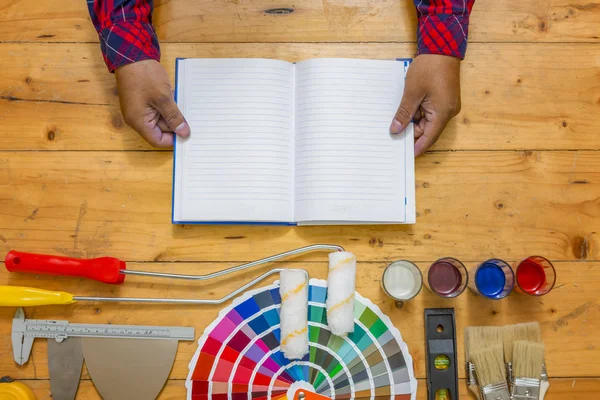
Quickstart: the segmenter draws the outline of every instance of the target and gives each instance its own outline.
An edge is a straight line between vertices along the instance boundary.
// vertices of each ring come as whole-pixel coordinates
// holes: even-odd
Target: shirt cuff
[[[110,72],[114,72],[115,68],[134,62],[151,59],[160,61],[160,48],[157,36],[151,24],[144,22],[135,22],[120,22],[101,30],[99,34],[101,47],[105,62]]]
[[[463,59],[465,56],[467,45],[469,16],[460,14],[437,14],[424,16],[419,19],[417,38],[418,54],[435,54],[451,56]]]

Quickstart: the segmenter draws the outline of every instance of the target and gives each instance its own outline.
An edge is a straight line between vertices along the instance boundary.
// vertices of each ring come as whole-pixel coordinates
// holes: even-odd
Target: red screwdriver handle
[[[5,262],[6,269],[11,272],[16,272],[68,276],[74,276],[91,279],[110,284],[122,284],[126,276],[119,272],[126,269],[126,263],[116,258],[106,257],[91,259],[78,259],[66,257],[19,252],[13,250],[6,255]]]

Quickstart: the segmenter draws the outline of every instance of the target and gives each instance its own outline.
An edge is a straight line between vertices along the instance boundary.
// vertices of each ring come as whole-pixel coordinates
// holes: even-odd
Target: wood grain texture
[[[406,226],[273,227],[257,226],[207,226],[171,225],[171,202],[172,156],[169,152],[48,152],[42,157],[36,152],[0,152],[0,240],[0,249],[7,251],[12,248],[36,252],[57,253],[83,257],[109,255],[135,261],[181,260],[196,261],[238,261],[255,259],[312,243],[333,243],[345,246],[364,260],[394,260],[400,257],[419,260],[451,255],[468,260],[480,260],[490,257],[516,259],[535,253],[557,260],[597,260],[600,256],[597,231],[600,217],[600,153],[592,151],[555,152],[530,152],[497,151],[493,152],[450,152],[434,153],[418,159],[416,165],[417,224]]]
[[[551,379],[551,388],[545,400],[567,400],[593,398],[600,389],[600,380],[587,378],[569,379],[560,379]],[[184,399],[186,395],[185,381],[179,380],[169,380],[157,400],[177,400]],[[50,399],[49,381],[45,380],[37,380],[33,381],[24,381],[35,393],[38,399],[43,400]],[[77,399],[101,400],[101,399],[90,380],[83,380],[80,385]],[[426,382],[422,378],[418,382],[417,400],[427,400],[427,395]],[[459,386],[459,393],[462,399],[472,399],[462,379]]]
[[[477,0],[471,19],[469,49],[462,68],[463,111],[452,121],[430,155],[417,159],[417,188],[418,224],[411,226],[303,227],[175,226],[170,223],[172,157],[169,151],[154,151],[121,119],[114,77],[106,71],[84,1],[53,2],[49,0],[0,0],[0,237],[0,258],[10,249],[85,257],[112,255],[129,261],[127,268],[202,274],[312,243],[337,243],[359,255],[357,290],[382,308],[402,333],[413,356],[419,384],[418,400],[426,399],[423,324],[424,307],[455,307],[459,338],[459,362],[463,364],[462,331],[466,325],[498,325],[535,320],[541,321],[552,385],[548,400],[594,399],[600,390],[599,316],[598,289],[600,270],[598,228],[600,221],[600,118],[599,4],[592,0]],[[173,78],[175,57],[268,57],[294,61],[318,57],[352,57],[386,59],[415,55],[416,17],[412,0],[309,0],[298,2],[267,0],[156,0],[155,24],[161,43],[163,64]],[[438,257],[452,255],[464,260],[468,267],[492,256],[513,261],[534,253],[554,260],[559,278],[554,292],[541,299],[515,294],[499,302],[486,301],[470,293],[446,302],[425,291],[400,310],[380,289],[381,272],[390,261],[402,258],[415,260],[423,270]],[[64,290],[85,295],[219,298],[258,274],[259,270],[203,283],[171,282],[131,276],[120,288],[71,278],[10,274],[0,268],[0,284],[23,285]],[[42,307],[26,309],[29,318],[65,319],[74,322],[194,326],[198,337],[223,306],[164,306],[82,303],[66,307]],[[10,334],[14,308],[0,309],[0,374],[24,380],[40,399],[50,399],[46,341],[36,340],[29,364],[19,368],[13,363]],[[184,380],[196,343],[181,343],[171,376],[159,399],[185,399]],[[307,268],[312,277],[325,278],[325,254],[314,253],[279,265]],[[100,399],[84,367],[78,399]],[[289,6],[294,12],[287,15],[266,15],[264,10]],[[467,399],[466,385],[461,381],[461,395]]]
[[[416,14],[412,0],[372,0],[368,1],[346,0],[307,0],[300,2],[273,0],[223,0],[219,1],[201,0],[157,0],[154,21],[160,40],[164,42],[415,42]],[[597,3],[589,0],[536,0],[530,1],[507,0],[503,1],[477,1],[471,16],[470,35],[471,42],[554,42],[567,41],[571,42],[600,41],[597,27],[600,22],[600,8]],[[0,42],[13,41],[28,41],[97,42],[98,37],[90,22],[85,2],[69,1],[56,8],[51,0],[1,0],[0,5]],[[272,15],[264,12],[275,8],[291,8],[295,12],[285,15]]]
[[[449,125],[434,149],[439,150],[540,149],[596,149],[600,147],[597,136],[600,126],[600,66],[595,56],[598,52],[596,44],[584,44],[575,46],[560,44],[501,44],[491,45],[475,44],[470,46],[469,57],[462,63],[462,81],[463,103],[462,111]],[[136,133],[125,125],[118,109],[118,99],[114,77],[108,73],[96,44],[2,44],[0,53],[7,55],[0,59],[0,134],[0,150],[127,150],[150,149]],[[173,78],[175,57],[269,57],[295,61],[317,57],[354,57],[388,59],[414,54],[413,45],[403,44],[226,44],[170,44],[163,46],[163,64]]]
[[[380,281],[386,262],[361,262],[359,257],[356,288],[358,292],[378,305],[400,331],[414,360],[416,377],[425,378],[423,308],[455,307],[459,350],[459,364],[463,365],[463,331],[466,326],[485,325],[499,325],[536,320],[541,323],[548,370],[551,377],[594,377],[600,369],[600,349],[597,345],[597,332],[600,327],[600,307],[597,296],[597,287],[588,282],[600,282],[600,262],[557,262],[557,288],[546,297],[536,298],[515,293],[502,301],[490,301],[474,295],[468,291],[454,300],[444,300],[423,289],[422,293],[399,310],[380,288]],[[204,282],[192,282],[165,280],[128,276],[125,284],[117,287],[86,280],[0,272],[0,284],[39,287],[52,290],[63,290],[78,295],[136,297],[207,298],[218,299],[271,267],[266,266],[253,271],[249,271]],[[194,326],[197,339],[225,305],[207,306],[151,305],[86,303],[82,302],[71,306],[31,308],[26,311],[29,318],[69,320],[73,322],[181,326]],[[32,359],[26,367],[20,368],[13,363],[10,340],[10,322],[15,308],[0,309],[0,320],[7,322],[0,325],[0,370],[16,378],[29,379],[48,379],[46,344],[45,340],[37,340],[34,345]],[[128,269],[160,271],[189,274],[204,274],[235,265],[230,263],[128,263]],[[188,365],[197,347],[195,342],[181,342],[171,375],[171,379],[186,379],[188,372]],[[300,262],[277,263],[278,267],[306,268],[312,278],[326,279],[327,262]],[[425,271],[432,261],[418,262],[419,267]],[[258,286],[269,284],[278,278],[274,276]],[[460,367],[459,374],[464,378],[464,369]],[[477,264],[467,263],[469,269]]]
[[[4,135],[0,143],[0,148],[4,147],[13,150],[46,150],[50,151],[61,150],[67,151],[82,150],[156,150],[125,124],[118,105],[67,104],[54,102],[20,101],[0,100],[0,135]]]

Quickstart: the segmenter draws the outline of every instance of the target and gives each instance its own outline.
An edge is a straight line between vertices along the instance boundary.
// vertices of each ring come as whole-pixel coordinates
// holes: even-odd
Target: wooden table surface
[[[537,320],[542,324],[551,384],[548,400],[595,398],[600,390],[600,262],[600,3],[588,0],[477,0],[471,19],[469,51],[462,65],[463,111],[453,120],[431,152],[416,161],[418,224],[410,226],[303,227],[174,226],[170,222],[172,152],[154,150],[125,125],[119,111],[115,78],[106,71],[84,1],[0,0],[0,244],[3,258],[8,249],[82,257],[113,256],[129,261],[128,268],[201,274],[309,244],[330,243],[342,245],[359,256],[357,290],[380,306],[403,334],[415,362],[419,399],[426,399],[424,352],[423,309],[429,307],[455,307],[458,327],[460,359],[463,363],[462,330],[466,325],[496,325]],[[414,55],[416,19],[411,0],[217,0],[157,0],[154,20],[162,44],[163,62],[172,78],[175,57],[270,57],[294,61],[314,57],[391,58]],[[554,261],[559,279],[552,294],[538,299],[515,294],[502,301],[485,301],[469,293],[447,302],[425,292],[400,310],[380,290],[381,271],[391,261],[402,258],[415,261],[423,269],[440,256],[455,256],[470,266],[491,256],[513,261],[537,253]],[[194,326],[198,336],[222,307],[82,304],[26,309],[28,317],[92,323],[185,325]],[[1,270],[0,284],[25,285],[70,291],[82,295],[220,297],[260,271],[202,284],[169,282],[132,277],[120,288],[77,279],[10,274]],[[0,309],[0,375],[10,375],[33,388],[39,399],[50,399],[45,340],[36,340],[29,363],[21,368],[13,362],[10,333],[14,308]],[[160,399],[185,399],[184,382],[196,343],[181,343],[172,373]],[[326,277],[326,257],[323,253],[309,255],[284,264],[308,268],[312,277]],[[100,398],[84,369],[78,399]],[[281,6],[294,9],[290,15],[273,15],[264,11]]]

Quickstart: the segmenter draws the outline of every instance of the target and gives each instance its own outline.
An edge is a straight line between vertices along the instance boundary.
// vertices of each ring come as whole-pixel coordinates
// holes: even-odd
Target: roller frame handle
[[[58,256],[20,252],[12,250],[5,256],[5,263],[6,269],[10,272],[17,272],[48,275],[71,276],[90,279],[109,284],[123,284],[126,275],[120,272],[126,269],[126,263],[116,258],[108,257],[89,259],[80,259]]]
[[[56,305],[68,305],[76,302],[72,294],[65,292],[44,290],[36,288],[15,286],[6,286],[0,285],[0,307],[24,307],[33,306]]]

